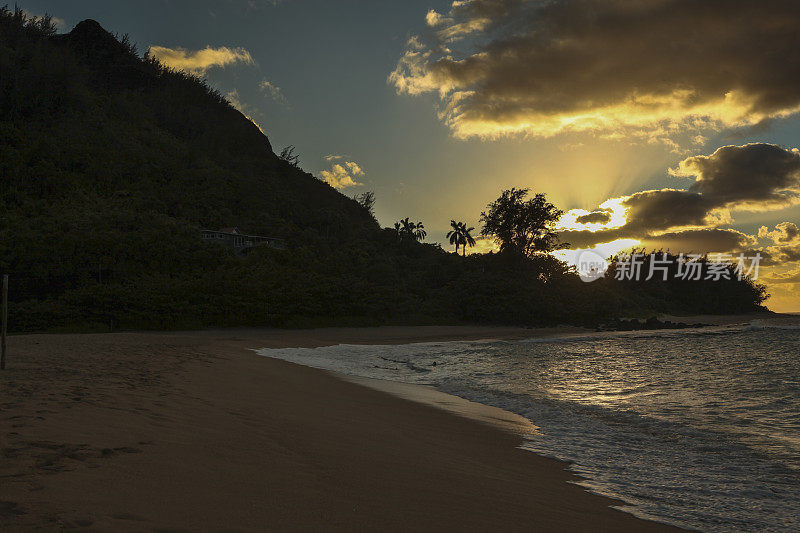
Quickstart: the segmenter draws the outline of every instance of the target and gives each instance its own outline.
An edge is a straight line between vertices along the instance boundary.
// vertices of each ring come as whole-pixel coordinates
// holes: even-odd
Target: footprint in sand
[[[101,457],[108,457],[117,453],[141,453],[142,451],[141,449],[130,447],[118,447],[113,449],[109,448],[105,448],[101,450]]]
[[[118,520],[139,521],[144,521],[145,519],[141,517],[128,513],[118,513],[110,516],[113,518]]]
[[[18,504],[16,502],[4,501],[0,500],[0,517],[5,518],[10,518],[12,517],[26,514],[26,512],[18,508]]]

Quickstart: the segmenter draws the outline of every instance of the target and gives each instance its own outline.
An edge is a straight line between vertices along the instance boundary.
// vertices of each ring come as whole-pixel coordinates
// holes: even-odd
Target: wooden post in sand
[[[6,353],[7,316],[8,281],[8,275],[4,273],[2,284],[2,329],[0,343],[0,369],[5,369]]]

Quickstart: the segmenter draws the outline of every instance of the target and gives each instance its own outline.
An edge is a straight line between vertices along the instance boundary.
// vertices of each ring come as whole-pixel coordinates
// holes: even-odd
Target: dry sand
[[[532,336],[543,332],[506,328],[425,327],[419,328],[326,329],[309,331],[236,330],[183,333],[125,333],[94,335],[31,335],[10,337],[8,369],[0,374],[0,530],[11,531],[78,529],[104,531],[417,530],[642,531],[670,529],[608,508],[617,502],[589,494],[571,483],[565,464],[518,449],[519,435],[338,378],[325,372],[261,357],[248,348],[327,345],[337,343],[380,343]]]

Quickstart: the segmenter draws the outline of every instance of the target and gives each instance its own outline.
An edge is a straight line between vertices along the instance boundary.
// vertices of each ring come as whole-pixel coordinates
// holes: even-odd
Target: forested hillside
[[[297,244],[323,236],[331,246],[361,234],[377,232],[377,224],[365,209],[319,180],[277,158],[260,130],[199,78],[164,68],[153,60],[141,60],[126,41],[120,42],[93,21],[83,21],[68,35],[56,35],[46,21],[26,22],[23,14],[5,11],[0,19],[0,165],[3,201],[0,263],[12,276],[12,296],[42,299],[78,289],[85,293],[93,280],[101,280],[104,288],[145,276],[148,282],[136,284],[140,290],[175,292],[184,274],[190,278],[229,266],[225,251],[199,243],[199,229],[237,226],[252,233],[285,238]]]
[[[114,37],[92,20],[81,22],[69,34],[57,35],[48,19],[28,20],[21,11],[0,11],[0,271],[10,274],[11,330],[142,328],[180,328],[245,325],[299,326],[304,325],[467,322],[533,324],[564,322],[583,323],[626,313],[692,310],[693,301],[661,294],[659,299],[636,297],[636,290],[616,288],[610,281],[585,285],[565,265],[548,256],[516,258],[496,254],[463,258],[442,251],[438,246],[398,241],[395,231],[381,229],[368,209],[276,155],[264,133],[200,78],[165,68],[154,60],[141,57],[127,40]],[[259,247],[243,258],[222,246],[201,242],[200,229],[236,226],[249,233],[285,239],[287,250]],[[736,302],[737,311],[754,309],[762,301],[745,290]]]

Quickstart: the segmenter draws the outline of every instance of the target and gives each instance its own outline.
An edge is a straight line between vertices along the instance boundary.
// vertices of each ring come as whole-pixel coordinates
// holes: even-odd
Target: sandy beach
[[[8,368],[0,374],[0,435],[3,458],[0,468],[0,524],[4,531],[79,529],[102,531],[251,531],[274,530],[433,530],[644,531],[671,529],[609,508],[617,502],[588,493],[573,484],[564,464],[517,448],[522,438],[511,428],[503,429],[339,378],[326,372],[258,356],[252,348],[329,345],[339,343],[387,344],[463,339],[520,338],[572,331],[451,327],[390,327],[365,329],[275,330],[234,330],[181,333],[125,333],[86,335],[28,335],[9,338]]]

